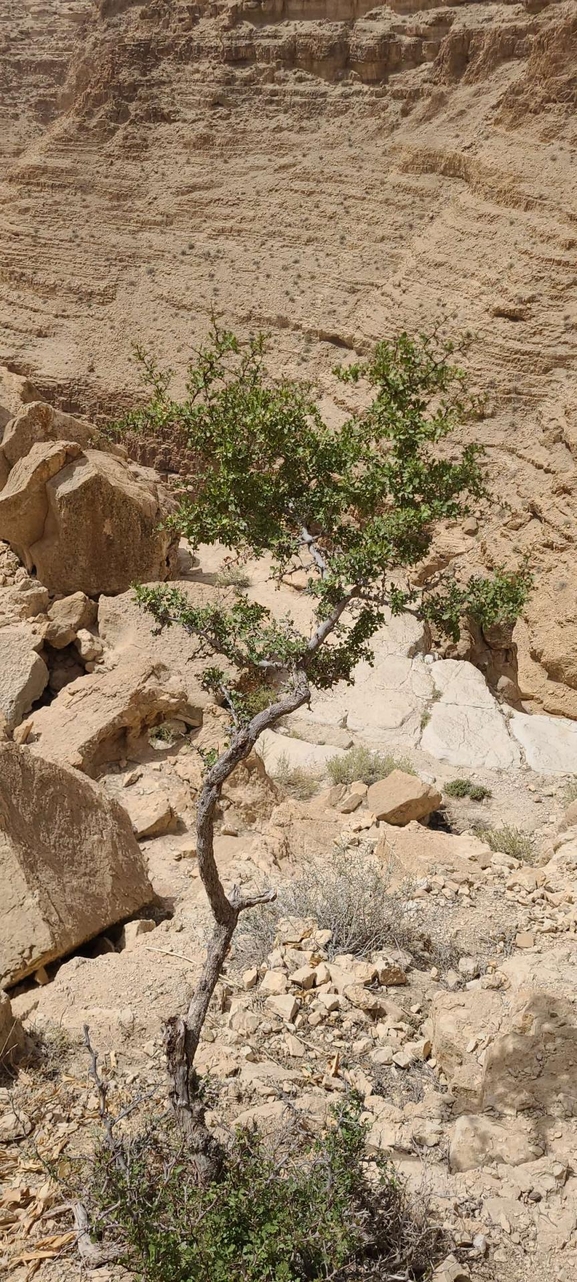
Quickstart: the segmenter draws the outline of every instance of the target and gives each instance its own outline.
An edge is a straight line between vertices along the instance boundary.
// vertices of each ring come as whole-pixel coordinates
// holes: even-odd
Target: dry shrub
[[[327,771],[333,783],[349,785],[360,780],[369,785],[387,777],[393,770],[399,769],[411,774],[416,774],[410,761],[404,757],[397,757],[372,750],[364,745],[357,745],[347,751],[344,756],[335,756],[327,761]]]

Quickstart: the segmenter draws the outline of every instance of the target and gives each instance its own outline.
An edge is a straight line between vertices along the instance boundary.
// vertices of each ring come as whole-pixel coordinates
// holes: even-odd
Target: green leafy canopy
[[[254,685],[278,689],[298,669],[314,687],[329,687],[342,678],[348,681],[359,658],[371,659],[370,641],[390,610],[395,614],[411,607],[456,638],[462,614],[471,613],[482,623],[511,621],[522,608],[531,584],[528,571],[499,571],[491,580],[476,578],[465,585],[432,583],[417,591],[411,584],[410,572],[426,557],[437,522],[467,516],[471,502],[486,496],[481,447],[473,443],[449,455],[444,441],[454,428],[478,412],[478,402],[468,394],[464,372],[453,362],[456,346],[435,337],[402,335],[377,345],[370,359],[334,371],[343,382],[358,384],[369,393],[367,406],[336,427],[325,424],[310,386],[285,379],[275,381],[266,371],[264,337],[244,341],[213,324],[210,336],[189,368],[185,400],[171,400],[170,381],[143,352],[139,354],[152,395],[148,404],[125,419],[125,425],[144,433],[159,427],[184,434],[197,461],[196,474],[188,479],[177,512],[170,520],[193,547],[218,541],[242,559],[268,554],[275,579],[305,572],[305,590],[314,602],[315,623],[309,637],[299,633],[291,619],[275,620],[268,610],[241,597],[230,609],[224,604],[193,608],[182,593],[170,586],[137,588],[138,598],[163,628],[177,622],[201,639],[209,654],[223,657]],[[222,668],[210,667],[206,679],[211,688],[222,691],[227,683]],[[236,680],[227,695],[240,714],[249,714]]]

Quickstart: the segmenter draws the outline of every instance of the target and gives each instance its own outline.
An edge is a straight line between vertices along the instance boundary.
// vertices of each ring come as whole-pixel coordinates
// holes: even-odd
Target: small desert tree
[[[267,555],[275,579],[304,576],[314,619],[309,633],[299,631],[290,617],[275,618],[268,609],[241,596],[231,603],[225,597],[202,607],[191,605],[182,592],[169,586],[139,587],[138,599],[162,628],[178,624],[197,638],[210,661],[203,682],[230,711],[230,739],[217,760],[208,762],[197,802],[197,863],[215,920],[203,971],[185,1017],[168,1021],[167,1049],[174,1104],[201,1157],[211,1158],[193,1064],[203,1023],[241,912],[274,897],[274,889],[262,895],[225,892],[215,859],[213,837],[215,812],[224,783],[268,728],[309,701],[312,689],[328,689],[340,681],[350,682],[359,659],[371,660],[371,640],[390,610],[395,615],[410,607],[457,636],[460,616],[473,611],[486,623],[516,616],[529,586],[527,576],[499,572],[491,581],[477,578],[462,586],[433,579],[424,590],[412,588],[410,573],[427,555],[436,522],[463,517],[485,492],[479,445],[467,445],[451,457],[444,438],[476,410],[462,371],[453,363],[454,345],[439,340],[405,335],[378,344],[370,359],[336,371],[343,381],[364,387],[366,406],[337,428],[326,426],[309,387],[267,375],[263,337],[242,344],[233,334],[215,328],[189,368],[186,400],[172,401],[167,378],[145,357],[145,373],[153,388],[150,404],[128,417],[131,430],[185,437],[197,464],[194,476],[183,482],[179,511],[172,521],[193,547],[218,541],[239,559]]]

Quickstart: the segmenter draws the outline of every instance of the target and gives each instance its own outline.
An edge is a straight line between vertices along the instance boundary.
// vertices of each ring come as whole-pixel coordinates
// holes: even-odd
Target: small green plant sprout
[[[491,790],[466,778],[457,778],[444,785],[444,791],[448,796],[456,798],[463,798],[467,797],[475,801],[482,801],[492,796]]]
[[[310,386],[285,379],[275,380],[266,369],[264,336],[244,342],[214,323],[209,338],[190,364],[184,401],[171,400],[168,383],[151,360],[146,367],[152,391],[151,402],[130,416],[130,425],[146,432],[162,425],[163,434],[183,439],[195,460],[194,479],[170,522],[195,548],[218,541],[237,558],[268,557],[273,580],[303,574],[313,616],[310,631],[299,629],[291,617],[276,618],[267,608],[240,595],[234,603],[192,604],[180,590],[169,585],[138,587],[137,598],[161,628],[178,625],[197,638],[208,661],[203,683],[230,711],[230,743],[205,775],[197,805],[197,860],[215,922],[204,969],[185,1015],[169,1020],[166,1043],[173,1102],[200,1160],[208,1156],[211,1143],[197,1091],[193,1065],[202,1026],[241,912],[274,897],[274,889],[256,895],[224,890],[214,855],[214,818],[222,787],[236,766],[247,757],[264,731],[309,702],[313,690],[328,690],[340,681],[351,683],[357,663],[372,660],[371,640],[388,615],[410,610],[436,619],[449,634],[457,635],[461,613],[477,608],[488,618],[519,608],[527,589],[526,578],[497,576],[493,586],[478,578],[458,590],[454,583],[414,586],[414,571],[428,554],[437,521],[462,519],[486,492],[480,446],[446,447],[451,431],[476,412],[462,370],[454,363],[455,345],[435,337],[401,335],[378,344],[368,359],[336,371],[341,380],[364,386],[366,406],[337,427],[325,423]],[[254,712],[254,691],[261,691],[260,709]]]

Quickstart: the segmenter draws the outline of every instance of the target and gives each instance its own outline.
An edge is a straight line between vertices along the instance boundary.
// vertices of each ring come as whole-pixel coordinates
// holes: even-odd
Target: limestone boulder
[[[253,752],[247,760],[239,764],[226,782],[223,792],[223,799],[230,808],[226,812],[227,816],[234,814],[235,819],[239,820],[242,827],[251,827],[259,822],[269,820],[280,799],[279,789],[269,775],[264,763],[257,753]]]
[[[574,773],[577,768],[577,723],[566,718],[543,715],[530,716],[516,711],[511,717],[510,724],[511,731],[522,749],[527,763],[530,768],[542,774],[553,774]]]
[[[44,661],[36,651],[42,642],[33,635],[29,627],[23,625],[0,628],[0,711],[9,729],[13,729],[18,726],[33,704],[42,694],[47,684],[49,676],[48,669]]]
[[[189,726],[199,726],[202,721],[202,709],[190,704],[185,693],[171,684],[169,671],[163,664],[143,660],[121,664],[112,670],[83,676],[70,683],[50,705],[33,712],[27,741],[34,752],[48,760],[76,767],[95,778],[104,765],[130,756],[137,743],[150,728],[172,717],[182,718]]]
[[[432,1007],[432,1050],[447,1078],[460,1112],[490,1111],[501,1118],[533,1111],[560,1118],[577,1117],[577,1019],[574,1006],[577,966],[573,949],[562,943],[541,955],[520,952],[502,962],[503,989],[480,989],[437,994]]]
[[[0,616],[4,616],[7,621],[13,621],[43,617],[49,605],[50,597],[48,590],[35,579],[24,573],[18,580],[3,590],[0,599]]]
[[[71,595],[61,598],[53,602],[47,612],[49,622],[44,633],[44,639],[53,647],[59,649],[64,648],[74,641],[78,632],[91,626],[96,621],[97,605],[82,592],[77,592]]]
[[[264,761],[269,774],[273,775],[287,763],[290,769],[304,769],[320,777],[325,773],[328,761],[335,757],[344,757],[345,750],[326,744],[322,745],[309,742],[270,730],[265,730],[258,742],[257,751]]]
[[[539,986],[520,990],[508,1013],[508,1017],[499,1034],[487,1048],[483,1070],[483,1107],[507,1115],[536,1109],[560,1118],[577,1116],[577,1021],[573,999]]]
[[[394,826],[403,826],[411,821],[424,819],[442,804],[442,796],[437,789],[421,780],[416,776],[395,768],[388,776],[369,787],[366,800],[369,811],[374,814],[376,818]]]
[[[495,769],[514,767],[521,764],[520,746],[509,733],[507,722],[497,702],[488,688],[482,673],[471,664],[460,660],[447,659],[432,665],[431,670],[437,698],[428,708],[429,718],[421,738],[421,747],[437,759],[458,766],[473,768],[485,767]]]
[[[9,469],[28,453],[35,443],[50,441],[75,441],[82,446],[90,447],[97,444],[101,448],[105,441],[101,433],[90,424],[54,408],[46,402],[36,400],[21,407],[5,427],[1,447],[3,455]]]
[[[201,684],[202,673],[206,665],[206,659],[199,656],[199,644],[197,639],[186,634],[182,628],[175,626],[165,629],[159,634],[153,616],[139,607],[132,590],[114,596],[102,595],[98,603],[98,629],[100,638],[107,649],[123,661],[129,659],[152,659],[164,663],[195,706],[206,706],[210,701]],[[196,606],[204,605],[215,599],[216,592],[213,585],[177,580],[174,585]]]
[[[158,836],[174,830],[178,819],[172,808],[169,797],[162,789],[155,789],[146,793],[141,793],[134,790],[128,791],[122,799],[122,805],[128,812],[136,839]]]
[[[26,748],[8,742],[0,745],[0,986],[13,984],[43,965],[67,953],[115,923],[139,911],[153,896],[143,859],[126,813],[120,806],[106,798],[95,784],[72,770],[37,757]]]
[[[0,494],[0,538],[7,540],[29,570],[34,568],[41,583],[52,592],[70,594],[81,591],[89,596],[126,591],[133,581],[163,580],[173,575],[176,562],[176,535],[161,525],[173,505],[156,474],[105,451],[82,446],[75,440],[38,440],[16,461]]]
[[[9,421],[20,412],[23,406],[38,399],[38,393],[35,387],[26,377],[16,374],[4,365],[0,365],[0,442],[2,438],[2,433]]]
[[[461,1111],[477,1111],[481,1106],[483,1091],[483,1057],[480,1050],[499,1033],[503,1017],[503,1000],[500,993],[492,990],[475,990],[438,993],[434,999],[431,1014],[433,1055],[447,1078]]]

